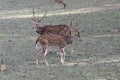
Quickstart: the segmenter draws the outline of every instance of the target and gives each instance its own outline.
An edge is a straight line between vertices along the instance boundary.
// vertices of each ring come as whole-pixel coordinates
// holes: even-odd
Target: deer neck
[[[39,34],[41,34],[43,27],[37,26],[39,27],[34,28],[37,29],[35,31]]]
[[[69,36],[63,36],[63,37],[67,43],[68,44],[74,43],[73,42],[73,38]]]

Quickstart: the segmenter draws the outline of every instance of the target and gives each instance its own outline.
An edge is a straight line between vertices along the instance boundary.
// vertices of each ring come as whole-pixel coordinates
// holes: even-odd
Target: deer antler
[[[70,25],[72,28],[72,23],[74,19],[74,15],[73,17],[72,15]]]
[[[41,22],[43,18],[47,15],[47,11],[46,11],[42,18],[39,19],[38,22]]]
[[[36,7],[33,7],[32,12],[33,12],[33,16],[32,20],[35,21],[35,15],[34,8]]]
[[[41,18],[37,20],[35,18],[35,5],[32,10],[33,14],[33,18],[32,19],[33,21],[37,21],[38,23],[42,21],[42,20],[47,14],[47,10],[45,13],[42,18]],[[39,8],[38,6],[37,8]]]

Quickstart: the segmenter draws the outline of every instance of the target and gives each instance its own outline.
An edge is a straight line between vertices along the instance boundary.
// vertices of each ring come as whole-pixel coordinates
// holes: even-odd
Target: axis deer
[[[39,25],[44,17],[46,16],[47,12],[44,14],[42,18],[38,19],[35,18],[34,6],[33,9],[33,18],[32,18],[34,26],[33,27],[33,28],[37,33],[41,35],[50,34],[54,34],[62,36],[71,37],[72,37],[72,27],[71,29],[72,25],[72,22],[73,18],[71,19],[70,26],[64,25],[66,24],[52,25],[46,25],[42,27],[43,26],[39,26]],[[76,35],[73,35],[79,38],[80,40],[80,35],[78,30],[76,31],[75,32]],[[71,45],[71,53],[73,53],[73,46],[72,48],[73,43],[74,42],[70,43]],[[68,42],[67,40],[66,42]]]
[[[61,62],[64,66],[65,58],[65,54],[66,54],[64,50],[66,48],[68,41],[67,43],[65,39],[67,38],[59,35],[53,34],[47,34],[45,35],[39,36],[36,40],[36,45],[35,43],[36,47],[37,51],[38,49],[36,56],[36,64],[38,65],[39,64],[39,60],[38,59],[40,54],[43,54],[46,65],[49,65],[47,61],[46,56],[48,49],[49,46],[54,46],[58,47],[61,53]],[[69,42],[70,44],[72,40],[69,40]]]
[[[62,4],[64,6],[64,10],[66,7],[66,3],[63,2],[63,0],[50,0],[51,4],[52,2],[52,7],[55,3]]]
[[[33,18],[32,19],[33,23],[33,27],[32,27],[38,34],[42,35],[51,33],[54,34],[66,36],[71,36],[71,26],[68,26],[64,24],[55,25],[51,25],[39,26],[41,23],[41,22],[47,14],[47,12],[44,14],[42,18],[38,19],[35,18],[34,6],[33,8]],[[71,23],[72,25],[72,21],[71,19]]]

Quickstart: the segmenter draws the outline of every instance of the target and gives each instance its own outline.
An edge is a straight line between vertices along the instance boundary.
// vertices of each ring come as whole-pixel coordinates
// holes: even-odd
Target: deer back
[[[69,26],[65,25],[46,25],[46,27],[45,25],[41,31],[41,34],[54,34],[64,36],[71,36],[71,28]]]
[[[66,46],[67,44],[63,37],[58,35],[52,34],[48,34],[40,36],[39,36],[36,41],[36,45],[38,42],[42,45],[55,46],[59,46],[57,47],[62,48]]]

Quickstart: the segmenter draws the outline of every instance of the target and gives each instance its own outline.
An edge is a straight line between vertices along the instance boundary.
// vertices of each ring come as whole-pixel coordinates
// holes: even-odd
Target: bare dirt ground
[[[7,70],[3,72],[1,70],[0,73],[0,80],[119,80],[120,78],[120,1],[118,0],[64,0],[67,4],[67,6],[65,10],[64,10],[62,5],[54,4],[56,5],[52,6],[51,5],[49,0],[0,0],[0,66],[1,68],[3,61],[6,66],[7,66]],[[40,57],[40,65],[35,65],[35,52],[36,52],[34,44],[35,40],[38,35],[32,28],[31,17],[32,19],[32,7],[38,4],[41,8],[37,10],[36,9],[37,15],[37,16],[42,17],[45,12],[46,9],[48,11],[47,16],[44,20],[43,20],[41,25],[52,24],[64,24],[69,25],[71,17],[74,16],[73,27],[74,28],[76,24],[76,23],[80,22],[78,27],[80,28],[82,41],[80,42],[76,41],[74,47],[75,47],[74,54],[70,54],[70,49],[69,46],[66,50],[67,55],[66,56],[66,61],[65,65],[61,65],[59,59],[60,61],[60,57],[58,54],[52,53],[54,54],[49,54],[47,55],[47,59],[50,65],[51,66],[46,66],[43,61],[43,57]]]

